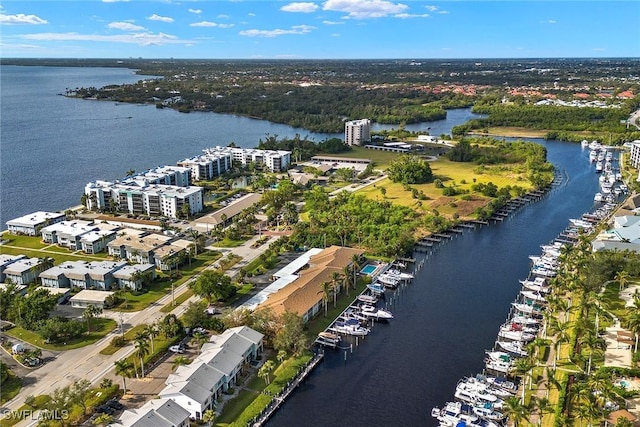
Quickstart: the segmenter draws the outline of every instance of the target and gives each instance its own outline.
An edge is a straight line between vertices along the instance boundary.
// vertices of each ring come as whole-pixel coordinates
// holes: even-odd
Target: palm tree
[[[353,254],[351,258],[351,264],[353,275],[353,282],[354,289],[356,288],[357,284],[357,274],[361,266],[360,262],[361,258],[359,254]]]
[[[207,342],[208,338],[206,334],[198,332],[197,332],[193,334],[193,338],[197,344],[197,348],[201,351],[203,344]]]
[[[636,310],[631,310],[631,312],[626,320],[625,325],[630,331],[634,333],[635,337],[635,345],[634,352],[638,352],[638,342],[640,334],[640,309],[634,309]]]
[[[215,411],[211,409],[208,409],[203,413],[202,420],[204,422],[211,426],[215,423],[217,415]]]
[[[277,359],[280,364],[281,364],[287,359],[288,355],[286,351],[284,350],[280,350],[277,355]]]
[[[325,281],[321,283],[322,290],[317,293],[322,293],[322,300],[324,304],[325,312],[325,317],[327,316],[327,312],[328,306],[327,308],[329,297],[330,299],[331,291],[332,291],[330,282]]]
[[[617,272],[615,276],[615,280],[619,283],[619,290],[622,291],[626,286],[629,280],[629,274],[626,270],[622,270]]]
[[[346,295],[349,296],[349,289],[351,285],[352,282],[350,277],[351,273],[351,267],[346,265],[343,269],[343,277],[344,283],[343,281],[346,291]]]
[[[548,399],[549,398],[540,398],[536,396],[532,396],[530,404],[531,408],[533,412],[537,413],[538,417],[537,423],[539,427],[542,423],[545,413],[549,413],[553,411],[553,407]]]
[[[174,358],[172,365],[172,369],[174,370],[178,368],[180,366],[189,365],[191,362],[191,360],[185,356],[179,355]]]
[[[569,332],[570,322],[566,321],[553,321],[550,326],[550,331],[554,334],[555,338],[556,350],[556,357],[554,363],[560,360],[560,356],[561,344],[569,340]]]
[[[116,375],[121,375],[123,382],[123,392],[126,393],[126,378],[130,378],[132,373],[133,366],[132,362],[127,359],[122,359],[114,362]]]
[[[144,366],[144,357],[149,354],[149,348],[147,339],[146,335],[142,336],[143,335],[137,335],[135,341],[136,354],[140,360],[141,366],[141,374],[143,378],[145,377]]]
[[[270,381],[270,374],[273,370],[275,367],[275,363],[271,360],[267,360],[261,367],[258,372],[258,376],[265,379],[266,384],[269,385]]]
[[[520,399],[516,396],[510,396],[505,399],[503,408],[502,413],[506,416],[513,422],[514,427],[518,427],[518,426],[523,420],[527,420],[529,417],[529,410],[526,406],[521,403]]]
[[[151,352],[153,355],[154,351],[154,338],[158,336],[160,332],[158,327],[156,323],[152,323],[145,326],[146,327],[142,330],[144,336],[145,335],[150,339],[151,347]]]
[[[331,286],[333,291],[334,303],[334,309],[336,306],[337,292],[339,288],[339,284],[342,280],[342,276],[340,272],[334,271],[331,276]]]

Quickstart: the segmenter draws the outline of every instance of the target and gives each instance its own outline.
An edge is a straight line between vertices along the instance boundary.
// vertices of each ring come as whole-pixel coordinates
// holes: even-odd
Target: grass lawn
[[[36,237],[16,235],[6,232],[2,234],[2,239],[8,241],[2,246],[14,247],[18,247],[36,249],[41,249],[45,247],[51,245],[47,243],[43,243],[40,237]]]
[[[36,347],[49,350],[62,351],[79,348],[95,343],[101,339],[116,328],[117,324],[113,319],[97,318],[92,321],[92,331],[63,344],[51,344],[45,343],[44,339],[36,332],[17,327],[7,330],[6,334],[12,337],[23,340]]]
[[[66,250],[60,252],[53,250],[27,249],[2,245],[0,248],[0,254],[15,255],[24,255],[30,258],[38,258],[49,257],[53,259],[55,265],[59,264],[66,261],[76,261],[83,260],[90,261],[101,260],[103,259],[85,254],[73,254]],[[52,249],[58,249],[57,247]]]
[[[19,392],[22,386],[22,382],[20,378],[15,375],[11,372],[9,372],[8,377],[2,382],[2,386],[0,388],[0,404],[3,404],[8,401],[15,397]]]
[[[217,247],[225,248],[229,248],[238,247],[245,243],[246,240],[233,240],[225,238],[225,239],[219,241],[214,243],[212,246]]]
[[[488,130],[488,134],[492,136],[514,137],[527,138],[543,138],[547,134],[548,130],[537,130],[520,127],[509,127],[505,126],[503,127],[490,127]],[[476,131],[470,132],[471,135],[487,135],[479,130],[474,130]]]
[[[165,313],[169,313],[177,306],[178,306],[187,300],[192,296],[193,296],[193,292],[191,289],[187,289],[186,291],[179,295],[175,297],[175,298],[174,302],[171,302],[167,304],[160,309],[161,312]]]
[[[131,312],[136,311],[140,311],[167,294],[171,291],[171,282],[167,277],[165,279],[151,283],[148,287],[147,292],[134,294],[128,291],[123,294],[125,300],[117,306],[113,308],[114,311]]]

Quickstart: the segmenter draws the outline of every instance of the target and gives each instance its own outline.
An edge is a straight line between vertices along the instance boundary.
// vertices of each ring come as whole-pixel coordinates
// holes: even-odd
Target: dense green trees
[[[225,275],[221,272],[217,270],[205,270],[198,278],[198,279],[189,283],[189,286],[195,294],[207,299],[208,302],[213,302],[226,299],[234,295],[237,290],[236,286],[231,283],[231,278]]]
[[[394,182],[399,182],[405,184],[420,184],[430,182],[433,178],[433,174],[431,168],[426,160],[418,156],[402,155],[392,161],[387,169],[387,173],[390,179]]]

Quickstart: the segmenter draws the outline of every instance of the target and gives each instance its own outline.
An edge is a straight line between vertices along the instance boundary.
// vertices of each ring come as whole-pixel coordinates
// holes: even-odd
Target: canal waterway
[[[577,144],[536,140],[547,147],[549,160],[557,166],[564,180],[539,202],[527,205],[502,222],[467,231],[435,249],[425,262],[413,283],[404,289],[390,307],[396,318],[387,324],[377,323],[373,331],[353,352],[327,349],[324,361],[268,423],[269,427],[299,426],[303,419],[305,426],[347,425],[352,426],[390,425],[405,426],[435,426],[438,422],[430,416],[431,409],[453,399],[456,383],[460,378],[482,372],[484,351],[493,348],[499,327],[508,316],[510,305],[522,287],[518,280],[527,278],[530,267],[529,255],[541,253],[540,245],[550,242],[568,225],[568,219],[578,217],[593,206],[593,196],[598,190],[598,178],[588,160],[588,153]],[[418,262],[426,255],[415,253]]]

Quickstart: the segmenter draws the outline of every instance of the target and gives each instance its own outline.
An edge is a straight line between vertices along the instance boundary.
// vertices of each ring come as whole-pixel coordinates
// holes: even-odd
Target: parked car
[[[202,334],[208,334],[208,332],[205,328],[199,327],[197,327],[192,330],[192,334],[197,334],[195,333]]]
[[[170,347],[169,346],[169,350],[175,353],[184,353],[185,350],[183,346],[179,345],[174,345]]]
[[[120,410],[124,408],[124,405],[117,401],[118,400],[110,400],[108,401],[104,404],[116,410]]]
[[[105,413],[111,415],[114,413],[115,413],[115,409],[105,404],[101,405],[99,405],[95,410],[96,413]]]

